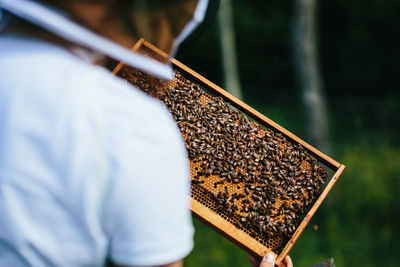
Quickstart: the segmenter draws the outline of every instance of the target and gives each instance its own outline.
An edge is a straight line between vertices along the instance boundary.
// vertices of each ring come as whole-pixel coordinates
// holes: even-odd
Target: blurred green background
[[[334,258],[337,266],[399,266],[400,244],[396,242],[400,235],[400,206],[398,194],[400,189],[400,127],[399,120],[400,80],[398,64],[400,60],[400,38],[398,33],[400,2],[395,0],[359,1],[332,0],[318,2],[318,53],[328,114],[331,149],[330,156],[348,167],[290,253],[296,266],[310,266],[330,257]],[[233,0],[234,28],[239,72],[244,101],[301,138],[313,144],[307,131],[306,117],[299,87],[295,78],[291,44],[291,26],[293,18],[293,1],[245,1]],[[177,59],[217,84],[224,87],[218,24],[217,18],[205,28],[200,30],[180,48]],[[186,266],[250,266],[246,253],[196,220],[195,248],[186,261]],[[319,225],[318,230],[313,232],[312,225]]]

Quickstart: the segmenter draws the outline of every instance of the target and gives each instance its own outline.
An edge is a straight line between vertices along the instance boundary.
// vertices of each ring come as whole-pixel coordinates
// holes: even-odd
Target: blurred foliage
[[[397,194],[400,189],[400,150],[384,144],[376,147],[343,147],[340,156],[341,160],[347,164],[347,169],[310,224],[317,224],[320,228],[315,232],[309,227],[295,246],[291,253],[297,266],[309,266],[328,257],[334,257],[338,266],[398,266],[398,259],[394,257],[400,253],[400,245],[394,240],[400,235],[400,208]]]
[[[334,158],[348,167],[290,253],[296,266],[307,267],[330,257],[334,258],[338,266],[399,266],[396,256],[400,254],[400,246],[396,239],[400,238],[400,203],[398,195],[400,190],[400,78],[397,65],[400,60],[400,36],[395,32],[399,25],[398,14],[400,2],[393,0],[371,1],[354,1],[335,0],[331,1],[319,1],[319,51],[325,90],[328,102]],[[307,141],[303,108],[298,87],[294,78],[291,47],[292,1],[245,1],[233,0],[239,67],[245,102],[249,104],[303,139]],[[246,253],[205,226],[196,221],[195,248],[187,260],[187,266],[250,266]],[[203,30],[181,47],[178,59],[214,82],[223,87],[217,24],[215,20],[207,30]],[[312,224],[320,226],[317,231],[312,231]]]

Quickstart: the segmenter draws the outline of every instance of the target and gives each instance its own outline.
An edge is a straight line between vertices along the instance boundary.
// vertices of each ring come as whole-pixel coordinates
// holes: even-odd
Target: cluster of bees
[[[202,186],[211,195],[215,203],[208,206],[220,214],[224,214],[232,220],[238,228],[245,229],[253,236],[261,236],[264,240],[278,237],[287,240],[294,232],[303,216],[318,194],[320,187],[327,177],[327,171],[318,164],[317,160],[300,145],[287,140],[282,134],[271,129],[263,128],[227,104],[219,97],[213,97],[204,92],[199,86],[183,77],[180,73],[176,71],[174,84],[168,86],[160,98],[171,111],[185,139],[188,153],[191,163],[197,166],[196,171],[192,177],[192,190]],[[137,79],[134,83],[146,91],[140,84],[144,82],[144,76],[135,74]]]

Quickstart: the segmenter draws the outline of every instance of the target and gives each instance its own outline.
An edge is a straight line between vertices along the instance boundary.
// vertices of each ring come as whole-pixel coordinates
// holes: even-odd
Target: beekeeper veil
[[[170,66],[135,52],[131,51],[129,47],[125,47],[101,36],[80,25],[49,6],[43,2],[32,0],[0,0],[0,30],[6,26],[11,14],[38,26],[70,42],[86,47],[141,70],[151,75],[164,79],[172,79],[172,70]],[[203,20],[206,14],[209,0],[115,0],[114,2],[122,2],[124,7],[124,11],[121,15],[131,31],[132,35],[137,38],[143,37],[171,56],[175,53],[179,45]],[[81,0],[84,1],[96,1],[94,0]]]

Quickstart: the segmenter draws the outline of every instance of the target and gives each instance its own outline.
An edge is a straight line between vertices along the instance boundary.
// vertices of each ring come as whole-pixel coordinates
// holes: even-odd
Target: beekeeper
[[[191,251],[193,244],[193,229],[189,207],[189,169],[182,137],[170,114],[160,102],[146,95],[126,82],[112,75],[103,65],[112,60],[121,61],[159,78],[172,79],[172,71],[170,66],[128,50],[139,37],[144,37],[172,55],[179,45],[202,20],[207,9],[207,0],[174,1],[146,0],[48,0],[44,1],[12,0],[0,0],[0,266],[103,266],[108,262],[124,266],[180,266],[184,257]]]

